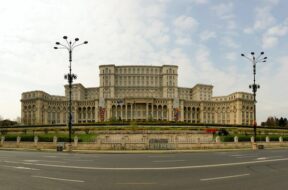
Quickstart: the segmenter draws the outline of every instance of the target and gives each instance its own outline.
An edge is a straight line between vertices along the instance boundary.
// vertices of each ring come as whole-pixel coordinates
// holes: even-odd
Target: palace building
[[[81,84],[73,84],[72,89],[72,112],[73,123],[89,123],[113,120],[132,121],[180,121],[190,123],[225,124],[240,124],[249,125],[253,123],[253,95],[245,92],[235,92],[225,96],[213,97],[213,86],[205,84],[198,84],[191,88],[182,87],[178,87],[178,66],[173,65],[153,66],[144,66],[132,65],[128,66],[104,65],[100,65],[100,83],[99,87],[86,88]],[[68,123],[68,104],[69,90],[68,85],[65,85],[65,96],[59,96],[51,95],[43,91],[32,91],[22,93],[21,106],[21,118],[23,124],[31,125],[52,124],[64,124]]]

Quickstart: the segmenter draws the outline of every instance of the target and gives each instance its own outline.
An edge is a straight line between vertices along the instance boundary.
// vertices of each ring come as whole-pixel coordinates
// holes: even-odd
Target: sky
[[[179,66],[179,87],[192,87],[198,83],[214,85],[213,96],[227,95],[237,91],[252,92],[248,85],[253,83],[252,63],[240,56],[242,52],[248,55],[253,51],[257,55],[263,51],[269,60],[265,63],[257,63],[256,81],[261,87],[257,92],[257,117],[258,123],[266,120],[268,116],[284,117],[288,116],[287,86],[288,82],[288,14],[287,10],[288,1],[284,0],[80,0],[11,0],[0,2],[0,21],[1,25],[0,38],[0,112],[1,118],[15,119],[21,115],[21,93],[26,91],[41,90],[53,95],[64,95],[64,86],[67,82],[63,77],[68,71],[68,53],[63,50],[53,50],[56,41],[63,41],[62,36],[66,35],[73,39],[77,37],[81,40],[90,42],[74,50],[72,68],[78,77],[76,82],[81,83],[86,87],[99,87],[99,65],[104,64],[127,65],[153,65],[174,64]]]

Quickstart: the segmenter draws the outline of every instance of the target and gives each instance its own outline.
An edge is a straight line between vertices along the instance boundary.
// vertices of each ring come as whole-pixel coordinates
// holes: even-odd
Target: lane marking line
[[[48,162],[61,163],[67,163],[65,162],[60,161],[46,160],[22,160],[25,162]]]
[[[70,179],[56,178],[52,177],[40,176],[32,176],[31,177],[37,178],[48,179],[53,180],[64,181],[73,182],[82,183],[86,181],[80,180],[74,180]]]
[[[251,175],[248,173],[246,174],[242,174],[236,175],[226,176],[218,177],[210,178],[200,179],[200,181],[207,181],[218,180],[225,179],[234,178],[247,176]]]
[[[84,162],[89,161],[90,162],[95,160],[81,160],[67,159],[62,159],[65,161],[71,161],[82,162],[83,161]]]
[[[254,155],[248,156],[249,155],[245,156],[239,156],[234,158],[238,159],[245,158],[249,158],[258,157],[256,156],[252,156]]]
[[[208,168],[215,167],[222,167],[235,166],[252,164],[265,163],[271,162],[288,161],[288,158],[281,158],[283,159],[259,160],[254,161],[238,162],[233,163],[215,164],[202,165],[182,166],[169,167],[141,168],[112,168],[106,167],[108,168],[100,167],[85,167],[79,166],[59,165],[46,164],[34,163],[16,162],[14,161],[3,161],[6,163],[21,164],[39,166],[53,167],[64,168],[76,169],[93,170],[169,170],[188,169]]]
[[[0,166],[3,167],[17,169],[30,170],[36,170],[34,171],[39,170],[40,170],[40,169],[25,167],[15,166],[1,165]]]
[[[257,160],[265,160],[269,158],[266,157],[261,157],[259,158],[255,159]]]
[[[130,182],[132,183],[126,182],[128,183],[115,183],[118,185],[156,185],[157,183],[142,182]]]
[[[265,160],[275,158],[284,158],[281,156],[272,156],[268,157],[260,157],[255,160]]]
[[[151,162],[159,163],[164,162],[162,163],[169,162],[182,162],[187,160],[155,160],[157,161],[153,161]]]

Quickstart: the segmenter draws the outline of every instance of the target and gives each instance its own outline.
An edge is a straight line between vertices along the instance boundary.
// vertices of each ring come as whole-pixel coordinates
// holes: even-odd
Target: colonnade
[[[184,107],[184,121],[187,122],[196,123],[200,123],[200,108],[196,107]]]
[[[154,105],[150,103],[126,103],[128,104],[118,105],[112,105],[111,114],[113,120],[127,120],[125,121],[132,120],[147,120],[145,121],[152,120],[169,120],[168,108],[167,105]]]

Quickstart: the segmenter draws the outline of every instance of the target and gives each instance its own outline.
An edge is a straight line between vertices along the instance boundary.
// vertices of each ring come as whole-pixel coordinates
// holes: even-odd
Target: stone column
[[[235,136],[234,138],[234,142],[237,143],[238,143],[238,136]]]
[[[131,104],[131,112],[130,117],[132,121],[133,119],[133,104]]]
[[[127,122],[128,119],[128,105],[126,103],[125,108],[125,113],[126,115],[125,116]]]
[[[152,120],[154,120],[154,109],[153,108],[154,106],[152,102],[151,107],[152,111],[151,116],[152,116]]]
[[[115,117],[117,121],[118,118],[118,105],[116,105],[115,108]],[[113,105],[112,107],[112,112],[113,114]],[[112,115],[112,116],[113,116],[114,115]]]
[[[193,110],[192,112],[192,107],[190,107],[190,120],[191,118],[190,122],[192,123],[193,119],[193,114],[192,116]]]
[[[283,137],[281,135],[279,138],[279,142],[282,143],[283,141]]]
[[[164,114],[163,116],[164,111],[164,107],[165,106],[161,105],[161,120],[163,120]]]
[[[180,121],[184,121],[184,108],[183,101],[180,101]]]
[[[75,107],[74,110],[74,123],[79,123],[78,118],[79,118],[78,113],[78,109],[77,105],[73,106]]]
[[[120,109],[120,114],[121,116],[120,115],[122,121],[123,119],[123,106],[121,104]]]
[[[158,105],[156,105],[156,114],[157,112],[156,117],[157,115],[156,119],[158,120],[159,119],[158,114],[159,116],[158,110],[159,112],[158,107]]]
[[[150,120],[149,119],[149,105],[150,104],[146,103],[146,121]]]
[[[270,140],[269,136],[266,136],[266,142],[270,142]]]

